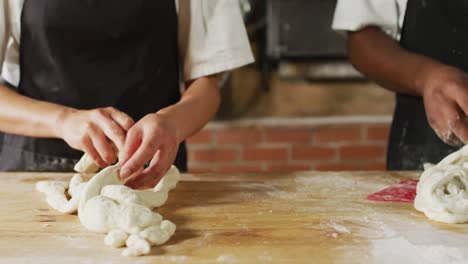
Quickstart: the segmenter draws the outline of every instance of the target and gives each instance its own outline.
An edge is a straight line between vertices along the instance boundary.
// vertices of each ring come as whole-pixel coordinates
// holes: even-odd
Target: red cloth
[[[419,180],[406,180],[394,185],[393,185],[378,192],[371,194],[367,196],[367,200],[375,201],[390,202],[396,202],[413,203],[414,199],[416,195],[416,186]]]

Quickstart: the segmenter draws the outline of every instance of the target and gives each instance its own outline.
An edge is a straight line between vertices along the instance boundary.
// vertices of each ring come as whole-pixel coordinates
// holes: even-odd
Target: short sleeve
[[[240,10],[238,0],[180,0],[178,8],[179,10],[179,44],[181,47],[181,58],[183,62],[183,75],[185,81],[192,80],[201,77],[231,70],[253,62],[254,60],[247,34]]]
[[[389,35],[396,39],[399,39],[404,16],[406,8],[406,0],[338,0],[335,11],[332,27],[334,30],[341,31],[357,31],[367,26],[376,26],[380,28]]]
[[[4,62],[9,33],[8,26],[9,24],[8,19],[9,17],[7,13],[8,9],[8,0],[0,0],[0,72],[2,72],[2,69]]]

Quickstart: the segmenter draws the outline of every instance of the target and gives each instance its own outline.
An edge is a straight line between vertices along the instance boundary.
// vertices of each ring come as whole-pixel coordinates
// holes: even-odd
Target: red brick
[[[356,145],[352,145],[350,146],[342,146],[340,149],[340,159],[343,160],[359,160],[376,159],[380,159],[384,158],[385,154],[385,148],[382,144],[382,146],[374,146]]]
[[[191,173],[203,173],[212,172],[215,170],[211,167],[207,166],[201,166],[189,165],[189,169],[188,172]]]
[[[336,149],[328,147],[320,147],[312,146],[308,147],[300,146],[293,146],[292,151],[292,159],[295,160],[307,161],[312,160],[326,160],[333,159],[336,155]]]
[[[190,150],[189,153],[189,159],[190,161],[199,162],[206,162],[204,163],[213,162],[226,162],[233,161],[237,160],[238,154],[238,150],[236,149],[218,148],[210,148],[208,149],[200,149]]]
[[[208,144],[212,143],[213,134],[212,131],[207,130],[203,130],[201,131],[187,139],[187,142],[190,144]]]
[[[247,161],[278,161],[287,160],[287,149],[283,147],[246,147],[243,151],[243,159]]]
[[[257,143],[261,141],[262,137],[261,131],[256,129],[231,129],[229,130],[220,130],[216,131],[216,143],[221,144],[250,144]]]
[[[335,127],[333,128],[322,129],[316,131],[314,137],[314,141],[319,143],[330,142],[360,142],[361,138],[361,129],[358,127]]]
[[[298,165],[280,164],[271,164],[267,166],[267,170],[270,171],[286,171],[284,172],[291,171],[299,171],[310,170],[312,166],[308,165]]]
[[[383,126],[368,126],[366,135],[367,134],[366,138],[367,140],[376,141],[387,141],[390,131],[390,127],[387,125]]]
[[[265,140],[266,142],[277,143],[301,143],[308,144],[310,140],[311,136],[311,134],[309,130],[305,129],[285,130],[287,129],[269,129],[266,133]]]
[[[315,171],[316,170],[323,171],[353,171],[362,170],[360,166],[356,164],[338,163],[321,163],[314,166]]]
[[[224,165],[219,167],[215,170],[218,172],[258,172],[262,171],[262,167],[259,165]]]

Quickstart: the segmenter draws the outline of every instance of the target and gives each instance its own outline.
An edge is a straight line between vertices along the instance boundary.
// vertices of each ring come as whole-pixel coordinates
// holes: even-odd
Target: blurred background
[[[203,131],[189,139],[189,167],[192,172],[223,171],[288,171],[313,169],[320,170],[385,170],[385,152],[389,126],[394,105],[394,94],[363,78],[347,60],[346,47],[346,36],[332,30],[331,26],[336,0],[239,0],[257,63],[225,75],[222,82],[222,105],[215,121],[211,122]]]

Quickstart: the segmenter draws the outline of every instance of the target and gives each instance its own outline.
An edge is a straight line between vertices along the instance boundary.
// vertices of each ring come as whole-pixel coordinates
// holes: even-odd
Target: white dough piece
[[[178,170],[174,165],[171,168],[156,186],[153,190],[153,192],[149,191],[144,191],[134,190],[122,185],[108,185],[103,187],[100,194],[103,196],[110,198],[120,203],[133,203],[142,205],[147,207],[152,208],[158,207],[164,204],[167,200],[168,196],[168,192],[174,188],[177,184],[180,178],[180,174]]]
[[[163,220],[159,226],[151,226],[140,232],[140,237],[147,239],[151,244],[152,245],[160,245],[166,243],[169,239],[175,232],[176,228],[175,224],[168,220]]]
[[[420,178],[418,183],[416,192],[417,194],[414,203],[414,207],[425,214],[429,218],[436,221],[447,223],[463,223],[468,222],[468,195],[467,191],[468,183],[468,149],[466,145],[460,150],[449,155],[436,165],[427,167]]]
[[[116,209],[117,203],[111,199],[99,196],[101,189],[106,185],[119,184],[123,184],[125,181],[120,178],[118,173],[120,168],[119,166],[109,166],[94,176],[86,185],[82,191],[80,196],[78,209],[80,221],[85,227],[93,231],[100,232],[107,232],[117,227],[107,227],[106,225],[115,220],[109,219],[108,215],[114,212],[110,211]],[[101,210],[105,210],[102,214],[98,212]],[[104,223],[103,221],[107,221],[109,223]],[[91,201],[91,204],[87,204]]]
[[[164,191],[168,192],[176,187],[177,184],[180,179],[180,173],[179,171],[175,166],[171,166],[171,167],[165,175],[157,185],[155,186],[154,191],[156,192],[160,191]]]
[[[168,196],[168,192],[156,192],[146,191],[134,190],[126,186],[120,185],[108,185],[103,187],[100,194],[105,197],[110,198],[122,204],[124,203],[129,204],[137,204],[142,205],[146,207],[151,208],[159,207],[167,201]]]
[[[123,231],[118,229],[115,229],[111,231],[106,235],[104,242],[106,245],[117,248],[125,245],[127,240],[129,236],[129,234]]]
[[[437,165],[455,165],[462,166],[466,163],[468,162],[468,145],[466,145],[459,150],[447,156],[438,163]]]
[[[93,173],[97,172],[100,168],[100,166],[92,158],[89,154],[85,153],[75,165],[74,168],[75,171],[81,173]],[[118,156],[119,151],[115,144],[112,144],[113,150],[115,154],[115,156]]]
[[[68,193],[71,197],[75,196],[79,196],[79,194],[84,186],[85,185],[84,180],[81,175],[82,174],[75,174],[71,179],[69,184]]]
[[[120,167],[116,165],[104,168],[86,183],[80,174],[74,175],[68,184],[64,182],[52,181],[39,182],[36,186],[37,190],[46,194],[49,205],[55,209],[65,213],[72,213],[77,211],[81,224],[91,231],[107,234],[104,240],[105,244],[112,247],[121,247],[126,245],[127,249],[121,253],[125,256],[138,256],[148,254],[152,245],[159,245],[168,241],[175,231],[176,227],[172,222],[163,219],[161,215],[151,210],[162,205],[167,201],[168,192],[176,186],[180,178],[180,173],[174,165],[152,190],[134,190],[124,186],[125,180],[120,179],[119,173]],[[77,170],[83,172],[97,171],[99,166],[93,166],[94,161],[85,155],[76,166]],[[67,198],[67,189],[71,199]]]
[[[53,208],[58,211],[64,213],[73,213],[78,209],[78,204],[79,194],[85,185],[82,178],[80,174],[75,174],[70,181],[70,185],[64,182],[54,181],[41,181],[36,184],[36,189],[40,192],[42,192],[46,194],[47,203]],[[73,197],[69,200],[66,195],[66,189],[68,189],[68,193]]]
[[[133,234],[127,239],[126,243],[127,249],[125,249],[122,253],[123,256],[128,256],[126,257],[145,255],[149,253],[151,249],[151,247],[150,243],[146,240],[135,234]]]
[[[91,156],[86,153],[85,153],[77,163],[75,164],[74,169],[76,172],[83,173],[94,173],[98,171],[100,167],[99,166],[91,157]]]

